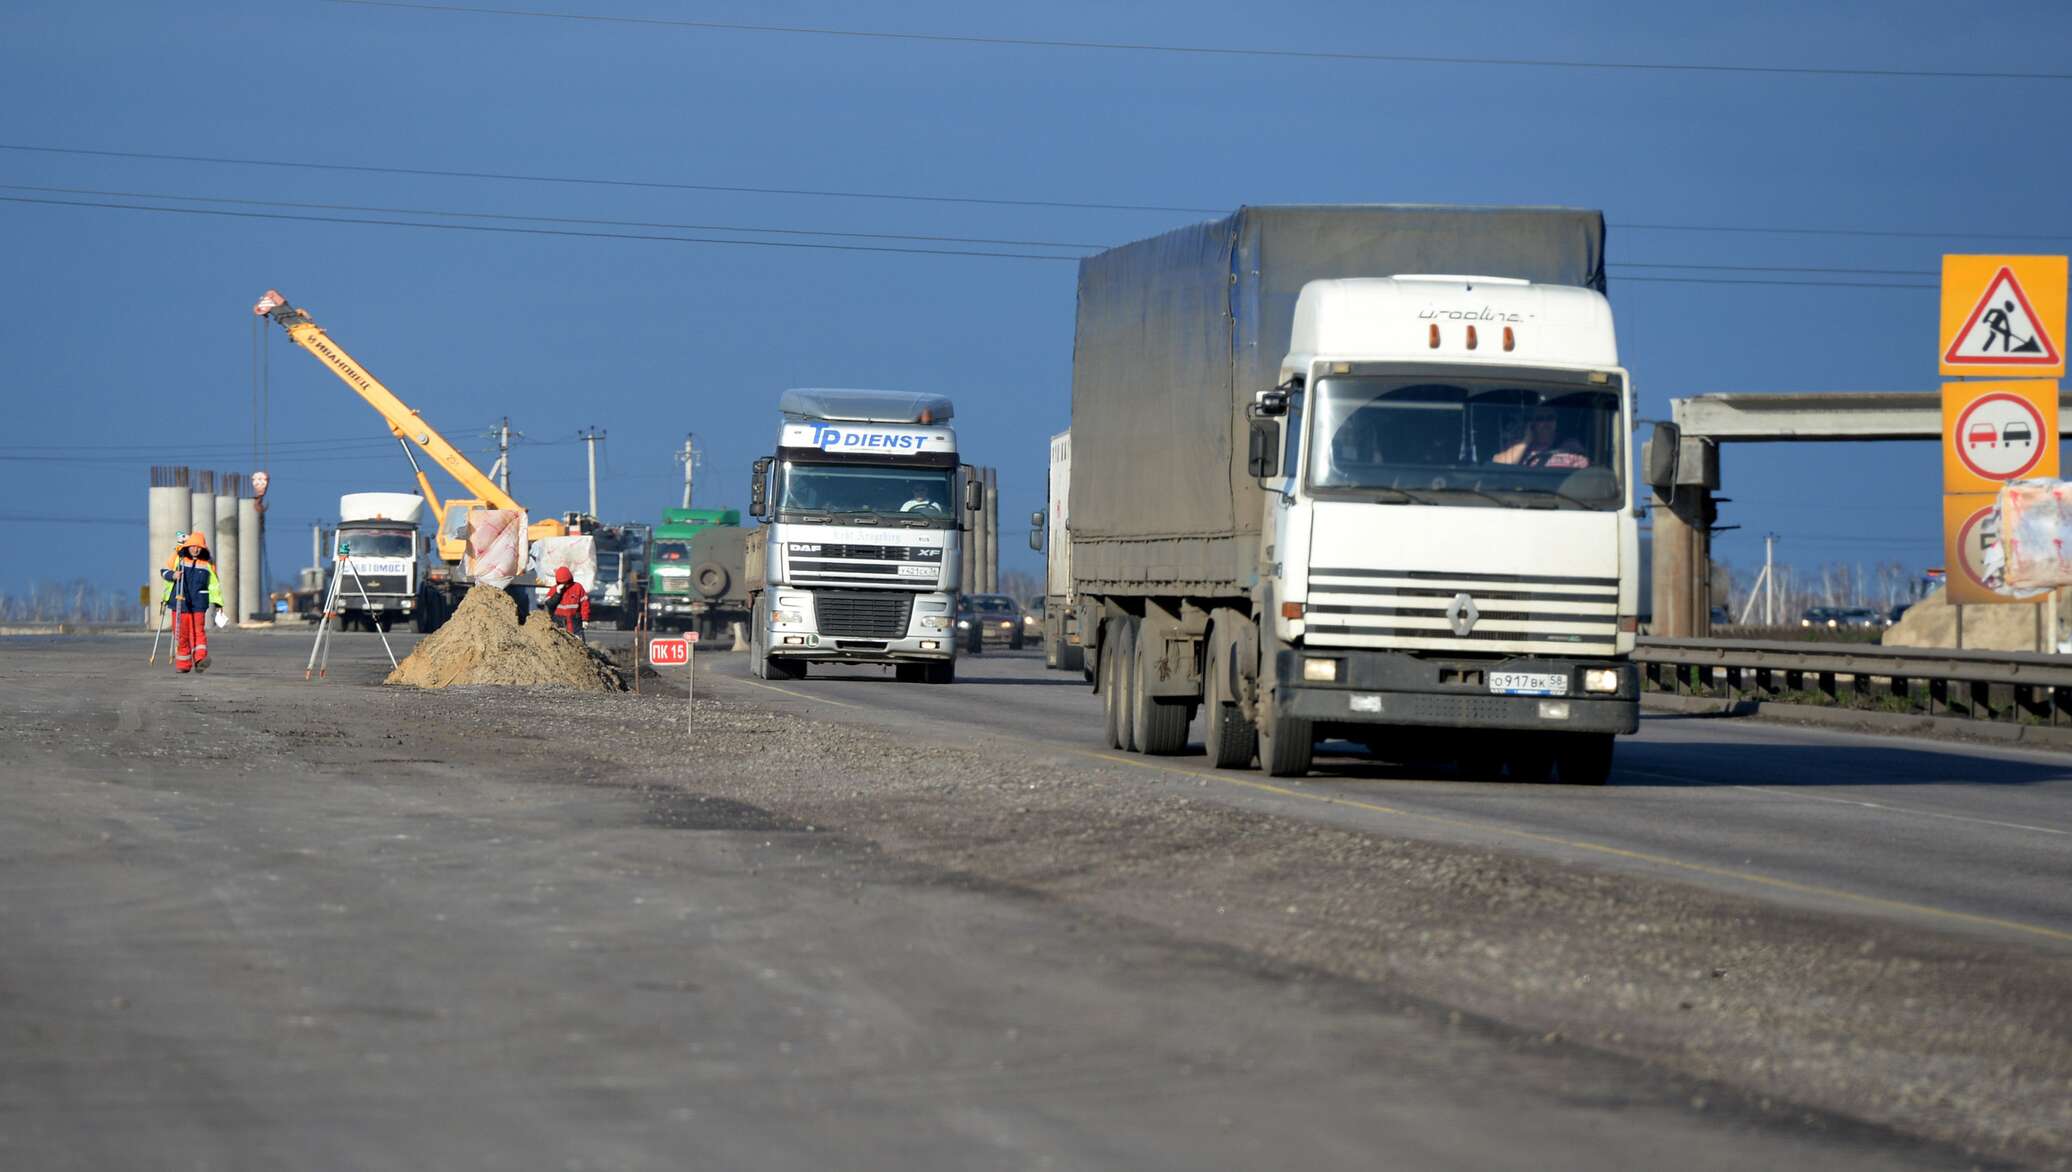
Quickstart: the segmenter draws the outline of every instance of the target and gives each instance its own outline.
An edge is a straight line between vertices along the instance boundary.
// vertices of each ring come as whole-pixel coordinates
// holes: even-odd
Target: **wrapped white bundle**
[[[471,580],[501,589],[512,582],[525,564],[527,550],[526,533],[528,525],[525,512],[510,510],[468,510],[468,539],[465,568]]]

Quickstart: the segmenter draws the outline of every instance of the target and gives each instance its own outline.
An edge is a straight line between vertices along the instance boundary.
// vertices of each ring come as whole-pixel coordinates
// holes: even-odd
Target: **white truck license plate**
[[[1515,672],[1492,672],[1487,679],[1490,693],[1514,695],[1565,695],[1569,689],[1569,680],[1565,674],[1542,674]]]

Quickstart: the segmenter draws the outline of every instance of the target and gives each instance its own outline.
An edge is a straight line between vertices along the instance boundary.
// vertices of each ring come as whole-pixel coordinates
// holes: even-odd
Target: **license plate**
[[[903,565],[898,567],[897,574],[904,577],[935,577],[938,568],[934,565]]]
[[[1569,680],[1566,674],[1544,674],[1513,672],[1492,672],[1487,679],[1490,693],[1512,695],[1566,695],[1569,689]]]

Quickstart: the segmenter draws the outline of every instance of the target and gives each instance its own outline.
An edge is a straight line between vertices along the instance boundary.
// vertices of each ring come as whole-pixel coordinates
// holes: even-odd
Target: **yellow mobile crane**
[[[447,569],[429,571],[427,584],[446,596],[434,615],[422,615],[433,627],[449,613],[468,584],[464,568],[467,539],[467,515],[470,509],[523,510],[525,508],[338,345],[304,310],[290,305],[278,291],[270,290],[253,306],[253,312],[280,325],[292,341],[320,360],[385,419],[409,460],[422,494],[438,520],[435,547]],[[440,499],[412,448],[414,443],[475,496]],[[570,530],[563,521],[551,519],[532,522],[528,530],[529,541],[566,535]]]

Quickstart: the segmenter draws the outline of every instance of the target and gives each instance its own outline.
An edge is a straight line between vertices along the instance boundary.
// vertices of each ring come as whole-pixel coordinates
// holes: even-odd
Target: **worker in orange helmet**
[[[175,641],[174,665],[176,672],[205,671],[210,663],[207,642],[207,631],[210,608],[216,608],[218,626],[223,625],[222,612],[223,600],[221,586],[202,531],[192,530],[178,536],[176,547],[160,575],[165,584],[161,605],[171,612]]]
[[[584,638],[584,626],[590,619],[590,606],[587,592],[581,583],[575,580],[569,566],[559,566],[555,572],[556,584],[548,599],[548,606],[557,621],[561,622],[569,633]]]

